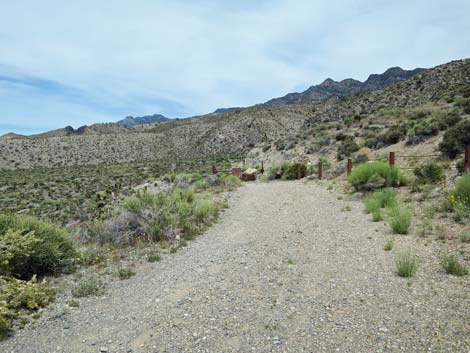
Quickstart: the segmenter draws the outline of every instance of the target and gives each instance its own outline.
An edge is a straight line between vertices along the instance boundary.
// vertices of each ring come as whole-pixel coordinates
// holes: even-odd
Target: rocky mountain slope
[[[305,160],[318,158],[321,136],[308,132],[325,127],[332,131],[343,128],[347,131],[349,121],[364,121],[380,113],[384,121],[376,126],[376,130],[367,129],[356,124],[357,144],[364,145],[369,133],[376,136],[399,116],[392,110],[401,109],[413,109],[424,104],[452,109],[454,103],[448,103],[449,97],[463,97],[470,84],[470,59],[448,63],[416,74],[412,77],[384,89],[357,93],[343,96],[341,92],[323,101],[270,106],[261,105],[219,114],[213,114],[185,119],[176,119],[158,123],[127,127],[115,124],[99,124],[75,130],[63,129],[29,138],[0,139],[0,168],[23,168],[123,162],[147,160],[190,159],[232,155],[245,156],[249,154],[255,158],[266,158],[273,153],[284,153],[288,159],[290,150],[298,150]],[[378,82],[392,82],[396,76],[393,68],[389,75],[371,76],[363,85],[374,85]],[[348,79],[342,86],[354,87],[360,84]],[[328,79],[322,86],[337,86]]]
[[[423,69],[405,70],[398,67],[394,67],[389,69],[382,74],[373,74],[364,82],[353,79],[346,79],[338,82],[328,78],[319,85],[313,86],[301,93],[291,93],[279,98],[272,99],[265,103],[266,106],[273,106],[291,104],[306,104],[319,102],[332,97],[341,97],[363,92],[381,89],[390,86],[399,82],[410,78],[426,70]]]
[[[170,119],[160,114],[155,114],[149,116],[137,117],[129,116],[117,122],[117,124],[127,126],[133,126],[160,122],[169,120]]]

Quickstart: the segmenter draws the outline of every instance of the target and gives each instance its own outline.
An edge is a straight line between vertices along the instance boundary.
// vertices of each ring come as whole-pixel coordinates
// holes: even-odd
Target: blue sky
[[[252,105],[294,91],[301,91],[330,77],[337,80],[351,77],[365,81],[369,73],[379,73],[392,66],[407,68],[430,67],[453,60],[470,57],[470,0],[425,1],[341,0],[318,1],[310,0],[213,1],[203,0],[109,0],[105,1],[21,0],[0,0],[0,135],[9,131],[30,134],[71,125],[76,127],[97,122],[116,121],[128,115],[138,116],[159,113],[172,117],[183,117],[210,112],[219,107]]]

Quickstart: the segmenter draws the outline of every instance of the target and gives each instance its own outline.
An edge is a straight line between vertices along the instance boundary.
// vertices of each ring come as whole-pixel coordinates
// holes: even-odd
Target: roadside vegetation
[[[65,225],[72,221],[78,220],[84,222],[106,217],[109,210],[109,205],[133,194],[133,189],[137,186],[150,181],[155,180],[165,175],[173,175],[194,173],[200,175],[210,170],[212,165],[217,165],[221,168],[228,168],[233,160],[227,159],[205,160],[175,161],[152,161],[117,164],[108,164],[73,166],[64,167],[9,170],[0,170],[0,209],[2,213],[19,213],[34,216],[42,220],[58,224]]]
[[[168,173],[142,187],[126,189],[127,196],[118,198],[105,205],[107,211],[94,218],[67,228],[29,216],[12,213],[0,214],[0,338],[6,338],[13,327],[19,327],[28,315],[47,305],[54,300],[57,290],[58,275],[70,274],[74,281],[69,287],[61,290],[69,294],[72,306],[80,306],[79,298],[98,294],[105,292],[106,282],[112,280],[127,280],[137,274],[132,265],[133,261],[143,259],[150,263],[160,262],[164,253],[172,253],[188,245],[187,241],[194,239],[216,220],[221,210],[227,206],[223,193],[241,186],[240,178],[222,174],[215,176],[196,173]]]

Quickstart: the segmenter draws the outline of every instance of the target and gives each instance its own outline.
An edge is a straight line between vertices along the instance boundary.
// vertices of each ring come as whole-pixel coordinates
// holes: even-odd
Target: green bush
[[[441,164],[435,161],[433,161],[417,167],[414,170],[414,174],[416,178],[416,182],[420,184],[433,184],[442,181],[445,177],[444,169]]]
[[[362,164],[353,170],[348,180],[351,185],[358,191],[364,191],[387,187],[398,186],[402,180],[399,169],[395,167],[391,168],[388,163],[380,162],[374,162],[372,163]]]
[[[382,219],[381,208],[387,208],[392,207],[396,205],[396,193],[392,188],[388,188],[381,191],[376,192],[367,196],[364,200],[364,204],[367,212],[372,214],[372,218],[374,222],[381,221]]]
[[[376,142],[385,146],[389,146],[387,145],[395,144],[399,142],[404,138],[406,134],[406,130],[403,129],[398,126],[394,126],[390,128],[386,131],[386,132],[378,136],[377,137]]]
[[[121,280],[126,280],[130,278],[136,274],[134,271],[128,268],[119,268],[117,272],[116,273],[117,277]]]
[[[385,250],[383,251],[391,251],[393,249],[394,243],[393,239],[389,239],[384,245],[383,249]]]
[[[360,149],[360,147],[355,141],[354,137],[352,136],[347,136],[339,145],[337,149],[337,158],[338,160],[342,160],[347,157],[350,157],[352,154]]]
[[[0,270],[0,275],[9,275],[24,279],[30,279],[34,274],[41,275],[66,271],[70,269],[77,254],[74,243],[70,235],[66,230],[51,224],[45,223],[31,217],[8,215],[0,215],[0,251],[1,255]]]
[[[460,178],[459,178],[456,184],[454,192],[450,195],[450,199],[451,203],[459,221],[466,223],[470,222],[470,175],[466,175]]]
[[[364,200],[364,205],[367,212],[373,214],[377,212],[380,212],[381,206],[380,200],[372,195],[368,195]]]
[[[0,277],[0,339],[5,337],[8,330],[9,330],[12,320],[21,314],[30,312],[46,306],[49,303],[55,299],[55,292],[45,281],[39,282],[37,281],[34,275],[30,281],[25,281],[9,277]]]
[[[301,177],[305,177],[307,173],[307,166],[296,162],[285,162],[279,166],[274,166],[269,169],[268,174],[268,179],[271,180],[277,179],[288,180],[297,180],[297,173],[298,167],[300,164],[301,172]]]
[[[388,221],[394,233],[399,234],[408,234],[412,221],[412,213],[409,209],[405,208],[401,208],[401,207],[397,205],[390,208]]]
[[[441,258],[441,264],[447,273],[452,274],[458,276],[463,276],[468,274],[468,269],[463,266],[455,255],[448,255],[450,256],[445,256]]]
[[[439,149],[450,158],[454,158],[463,153],[466,145],[470,145],[470,119],[466,119],[461,121],[455,125],[449,128],[444,134],[443,139],[439,146]]]
[[[437,122],[439,130],[444,131],[448,128],[453,126],[459,123],[462,119],[462,117],[455,112],[451,112],[442,116]]]
[[[221,174],[219,178],[219,185],[221,185],[226,188],[231,189],[241,186],[241,181],[239,177],[232,175],[225,175]]]
[[[78,298],[90,296],[99,294],[103,288],[102,282],[97,278],[92,276],[82,279],[72,288],[71,292],[73,297],[77,297]]]
[[[460,107],[465,114],[470,114],[470,99],[466,98],[467,99],[464,98],[460,99],[456,102],[458,107]]]
[[[398,275],[401,277],[413,277],[415,274],[417,270],[418,266],[418,261],[416,256],[411,254],[412,253],[402,253],[396,255],[396,263]]]
[[[281,179],[284,180],[293,180],[297,179],[297,171],[300,164],[301,171],[301,177],[304,177],[307,169],[305,165],[294,162],[293,163],[289,162],[286,162],[281,165]]]
[[[197,220],[201,222],[212,217],[216,217],[218,214],[218,210],[217,208],[212,201],[206,200],[202,200],[197,202],[196,206],[194,209],[194,214]]]
[[[168,195],[160,194],[142,193],[124,200],[124,209],[134,215],[130,220],[126,218],[122,221],[117,217],[108,221],[110,224],[108,232],[113,234],[105,234],[108,242],[114,242],[129,235],[129,231],[132,231],[135,236],[140,236],[144,237],[148,240],[159,241],[167,238],[167,235],[173,234],[175,230],[182,231],[185,235],[196,233],[206,225],[213,221],[218,214],[218,208],[216,204],[210,200],[203,200],[197,197],[192,189],[187,189],[175,188]],[[222,182],[227,185],[231,185],[240,183],[239,178],[232,176],[224,176]],[[120,227],[120,223],[125,223],[121,226]]]

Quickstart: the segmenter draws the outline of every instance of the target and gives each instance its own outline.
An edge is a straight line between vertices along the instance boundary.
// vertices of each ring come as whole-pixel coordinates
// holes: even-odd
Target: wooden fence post
[[[300,180],[302,176],[301,175],[301,165],[299,162],[297,165],[297,179]]]
[[[352,159],[348,159],[347,162],[347,175],[350,176],[352,171],[353,163]]]
[[[391,168],[394,168],[395,166],[395,152],[390,152],[389,155],[389,164]]]
[[[235,176],[240,177],[241,175],[241,168],[232,168],[232,175]]]
[[[323,175],[322,174],[322,161],[321,158],[318,162],[318,179],[321,180]]]
[[[465,169],[466,173],[470,173],[470,145],[467,145],[465,148]]]
[[[261,174],[264,174],[264,161],[261,161],[261,171],[260,169]]]

